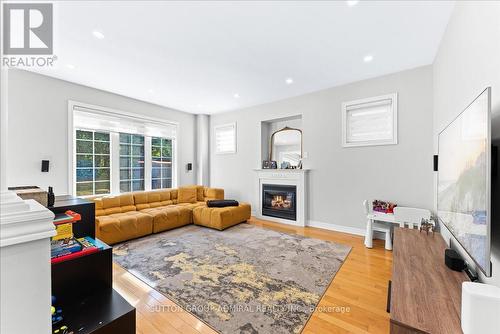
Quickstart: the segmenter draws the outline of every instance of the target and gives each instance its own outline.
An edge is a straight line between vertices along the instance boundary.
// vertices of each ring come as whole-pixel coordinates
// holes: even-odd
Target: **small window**
[[[124,192],[144,190],[144,136],[132,134],[121,133],[119,134],[120,148],[120,192]]]
[[[344,147],[397,144],[397,93],[342,103],[343,144]]]
[[[83,130],[76,130],[76,196],[85,196],[103,194],[108,194],[111,192],[110,181],[110,137],[109,133]]]
[[[151,141],[152,161],[151,186],[152,189],[170,188],[172,187],[172,140],[166,138],[152,137]]]
[[[230,123],[232,124],[219,125],[214,128],[215,148],[215,152],[218,154],[225,154],[236,153],[236,123]]]

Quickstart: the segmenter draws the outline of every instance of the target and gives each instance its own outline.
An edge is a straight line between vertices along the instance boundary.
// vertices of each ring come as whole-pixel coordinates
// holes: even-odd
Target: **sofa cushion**
[[[96,237],[108,244],[114,244],[123,241],[151,234],[153,229],[153,217],[145,213],[134,211],[129,211],[129,212],[113,214],[104,216],[96,217]]]
[[[193,209],[193,220],[195,224],[221,230],[240,223],[250,219],[251,213],[251,208],[249,204],[245,203],[240,203],[239,207],[211,208],[205,206],[201,206]]]
[[[141,212],[147,213],[153,217],[153,233],[156,233],[171,229],[182,226],[192,223],[192,211],[185,207],[180,207],[169,205],[171,206],[167,206],[154,208],[145,209]]]
[[[197,201],[204,201],[204,187],[202,186],[198,186],[196,187],[197,191]]]
[[[178,197],[178,190],[176,189],[171,189],[170,191],[171,201],[172,199],[175,203],[175,199],[176,201]]]
[[[204,191],[204,200],[223,200],[224,198],[224,191],[223,189],[215,188],[205,188]]]
[[[167,201],[171,200],[171,189],[161,189],[156,191],[160,196],[160,201],[163,202],[163,201]]]
[[[96,216],[100,216],[113,214],[132,211],[136,211],[136,208],[134,204],[134,199],[132,194],[124,194],[117,196],[110,196],[99,198],[95,198],[94,201],[96,204]]]
[[[178,193],[177,198],[178,196],[178,203],[195,203],[197,200],[197,187],[195,186],[190,186],[188,187],[181,187],[178,189]]]

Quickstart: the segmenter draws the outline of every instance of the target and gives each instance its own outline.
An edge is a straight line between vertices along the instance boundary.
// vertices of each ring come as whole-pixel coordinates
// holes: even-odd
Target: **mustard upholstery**
[[[108,215],[132,211],[136,211],[136,208],[134,204],[134,197],[130,194],[122,194],[124,195],[106,197],[98,198],[94,199],[96,206],[96,216]]]
[[[130,211],[123,213],[119,213],[96,217],[96,237],[109,244],[112,244],[131,239],[151,234],[153,230],[153,217],[145,213],[134,211]]]
[[[251,208],[249,204],[245,203],[239,203],[241,204],[237,207],[211,208],[204,206],[197,207],[193,209],[193,222],[198,225],[222,230],[248,220],[251,215]]]
[[[210,200],[223,200],[224,198],[224,191],[223,189],[215,188],[204,188],[204,199],[205,201]]]
[[[197,200],[197,195],[198,191],[196,186],[190,186],[188,187],[180,187],[178,190],[178,203],[195,203]]]
[[[193,223],[193,213],[199,209],[210,209],[207,211],[199,211],[198,224],[219,229],[225,228],[246,220],[250,217],[250,205],[241,203],[240,207],[226,208],[206,208],[206,201],[214,199],[224,199],[224,189],[208,188],[201,186],[190,186],[177,189],[164,189],[149,191],[143,191],[128,193],[117,196],[113,196],[90,198],[95,202],[96,220],[96,237],[107,243],[112,244],[154,233],[160,232]]]
[[[147,213],[153,217],[153,233],[156,233],[171,229],[182,226],[187,225],[192,223],[192,213],[190,209],[186,207],[180,207],[172,205],[169,206],[161,207],[145,209],[141,212]]]

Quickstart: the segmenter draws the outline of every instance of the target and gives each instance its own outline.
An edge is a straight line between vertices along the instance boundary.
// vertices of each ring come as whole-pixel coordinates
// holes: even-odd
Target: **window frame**
[[[109,135],[109,167],[105,169],[109,169],[110,175],[109,181],[110,185],[110,192],[113,186],[112,173],[113,168],[112,153],[112,133],[99,130],[85,128],[81,127],[73,128],[73,138],[74,152],[73,159],[74,163],[73,174],[74,179],[73,186],[73,192],[75,196],[82,197],[91,197],[95,196],[106,195],[105,193],[101,194],[95,194],[95,182],[107,182],[105,181],[96,181],[95,178],[95,148],[94,146],[95,140],[94,136],[96,132],[101,133],[105,133]],[[77,139],[76,132],[79,131],[93,132],[93,140],[85,140],[93,143],[92,155],[93,159],[93,167],[91,168],[93,171],[93,181],[79,182],[77,180],[77,169],[78,169],[76,156],[79,154],[85,154],[83,153],[77,153],[77,148],[76,141],[82,139]],[[93,195],[76,195],[77,187],[77,183],[85,183],[87,182],[93,184]],[[106,142],[104,141],[97,141],[100,142]]]
[[[180,136],[179,123],[158,118],[143,115],[80,102],[71,100],[68,100],[68,129],[67,133],[68,143],[68,189],[67,193],[76,196],[76,129],[83,130],[109,133],[110,137],[110,182],[111,192],[107,194],[77,196],[83,198],[97,196],[116,195],[120,195],[120,157],[119,132],[114,129],[110,130],[94,129],[88,126],[83,126],[79,124],[75,124],[75,112],[85,108],[85,112],[91,112],[97,119],[100,116],[112,116],[117,118],[132,119],[148,124],[159,126],[175,126],[173,135],[163,135],[160,137],[171,140],[172,144],[172,188],[176,188],[178,184],[178,180],[180,173],[178,160],[177,143],[177,138]],[[152,164],[151,149],[151,138],[156,136],[147,130],[144,132],[130,133],[144,136],[144,154],[145,158],[144,175],[144,191],[151,190],[151,168]]]
[[[151,136],[150,155],[151,153],[151,165],[150,169],[151,173],[150,182],[150,186],[152,190],[161,189],[169,189],[163,187],[163,180],[170,180],[171,188],[173,184],[173,177],[174,173],[173,166],[174,168],[173,158],[174,154],[173,149],[173,140],[170,138],[154,136]],[[160,147],[160,159],[163,159],[163,140],[171,141],[170,142],[171,154],[169,158],[171,159],[171,167],[170,165],[171,172],[170,170],[171,175],[170,178],[166,177],[163,177],[163,172],[162,167],[153,167],[154,159],[152,151],[153,147]],[[160,172],[161,176],[160,178],[153,178],[153,168],[160,168]],[[162,186],[159,188],[153,188],[153,180],[159,180]],[[156,145],[153,145],[153,138],[160,139],[160,146]]]
[[[145,152],[146,148],[146,136],[142,134],[135,134],[120,132],[118,135],[119,157],[120,161],[119,172],[119,192],[122,193],[137,191],[146,191],[146,177],[145,173],[146,163],[146,156]],[[132,163],[134,159],[139,157],[143,158],[143,167],[133,167]],[[136,155],[133,154],[133,147],[142,147],[143,151],[142,156]],[[134,173],[135,169],[142,169],[142,179],[138,179],[134,178]],[[128,145],[130,150],[127,155],[123,155],[121,151],[123,145]],[[134,182],[141,181],[143,182],[143,189],[134,189]],[[123,192],[121,190],[122,182],[127,182],[129,186],[130,190]],[[122,135],[130,136],[130,142],[126,143],[122,142],[120,136]],[[129,179],[122,179],[122,170],[129,170]],[[138,144],[133,142],[134,136],[138,136],[142,137],[142,144]],[[122,158],[126,158],[130,164],[130,165],[126,167],[122,167],[121,160]]]
[[[231,123],[220,124],[213,127],[213,137],[214,142],[213,142],[215,154],[219,155],[236,154],[237,152],[237,122],[233,122]],[[218,151],[217,142],[217,133],[218,129],[224,128],[226,127],[233,127],[234,131],[234,150],[228,151]]]
[[[392,93],[383,95],[372,97],[343,102],[341,107],[342,117],[342,147],[354,147],[373,146],[394,145],[398,144],[398,93]],[[347,139],[348,126],[347,121],[347,113],[349,108],[353,106],[359,106],[359,110],[364,105],[368,106],[385,100],[391,100],[392,124],[392,139],[378,139],[355,142],[348,142]]]

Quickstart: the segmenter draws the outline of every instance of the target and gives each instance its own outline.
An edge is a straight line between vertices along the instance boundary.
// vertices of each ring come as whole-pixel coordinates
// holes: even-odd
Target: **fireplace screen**
[[[296,220],[296,186],[286,185],[279,185],[263,184],[262,209],[262,215],[292,220]]]

